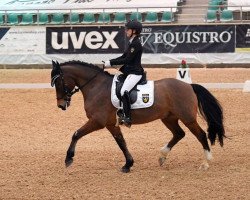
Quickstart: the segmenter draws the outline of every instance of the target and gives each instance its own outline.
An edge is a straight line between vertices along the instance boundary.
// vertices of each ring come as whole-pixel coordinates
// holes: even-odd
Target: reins
[[[90,79],[85,83],[79,87],[78,88],[74,88],[74,90],[73,90],[69,93],[70,95],[70,97],[76,93],[80,91],[78,90],[81,90],[83,88],[95,78],[96,78],[99,73],[103,71],[100,71],[98,72]]]

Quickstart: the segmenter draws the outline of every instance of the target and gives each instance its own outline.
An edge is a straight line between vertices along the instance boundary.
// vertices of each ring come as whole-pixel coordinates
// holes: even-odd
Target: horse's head
[[[52,65],[53,67],[51,73],[51,86],[54,87],[55,85],[56,92],[57,106],[63,110],[66,110],[70,105],[71,98],[73,89],[75,88],[75,85],[71,82],[73,81],[68,80],[69,78],[68,76],[64,75],[59,63],[54,61],[52,61]]]

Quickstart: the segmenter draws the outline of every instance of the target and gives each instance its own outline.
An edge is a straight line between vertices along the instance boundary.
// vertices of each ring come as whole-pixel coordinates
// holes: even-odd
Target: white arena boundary
[[[243,89],[243,92],[250,92],[250,80],[246,80],[248,81],[245,81]]]
[[[3,83],[1,84],[0,85],[0,89],[48,89],[52,88],[50,84],[46,83]]]
[[[53,89],[49,83],[12,83],[4,83],[0,84],[0,89]],[[244,83],[197,83],[207,88],[208,89],[243,89],[244,87]]]

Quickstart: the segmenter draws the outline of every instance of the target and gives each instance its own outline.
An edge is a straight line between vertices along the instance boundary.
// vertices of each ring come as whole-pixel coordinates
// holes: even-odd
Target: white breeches
[[[124,82],[124,83],[121,89],[121,96],[123,96],[125,91],[129,91],[128,92],[139,82],[142,77],[142,75],[137,75],[132,74],[128,75]]]

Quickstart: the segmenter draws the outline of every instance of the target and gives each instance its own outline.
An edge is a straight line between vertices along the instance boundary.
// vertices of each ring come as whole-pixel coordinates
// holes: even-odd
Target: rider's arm
[[[122,65],[130,63],[130,61],[134,59],[134,58],[137,54],[140,48],[137,47],[137,45],[133,45],[132,43],[127,51],[127,53],[123,54],[124,55],[115,59],[111,59],[110,61],[111,65]]]

